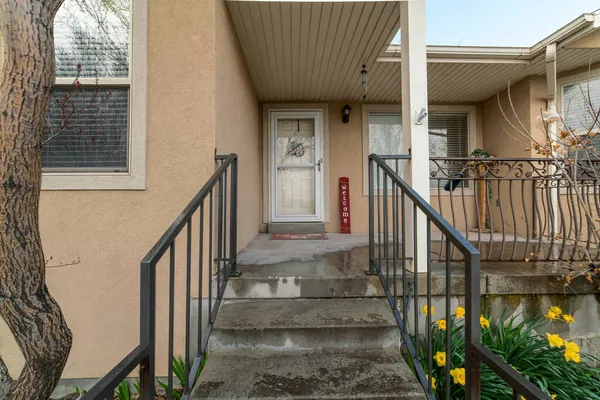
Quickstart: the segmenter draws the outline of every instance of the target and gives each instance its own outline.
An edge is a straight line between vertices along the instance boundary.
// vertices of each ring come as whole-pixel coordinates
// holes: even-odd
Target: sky
[[[500,46],[508,46],[529,47],[533,45],[582,14],[592,12],[600,8],[600,0],[426,0],[427,44],[431,45]],[[392,42],[399,43],[399,34]]]

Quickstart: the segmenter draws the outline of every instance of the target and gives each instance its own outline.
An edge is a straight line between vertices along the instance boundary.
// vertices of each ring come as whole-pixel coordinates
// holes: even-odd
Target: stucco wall
[[[237,152],[239,159],[238,245],[241,250],[258,232],[260,226],[262,179],[260,160],[261,144],[259,106],[246,64],[225,0],[216,0],[216,35],[217,47],[216,54],[216,87],[216,147],[219,154]]]
[[[507,157],[530,158],[541,157],[531,149],[531,140],[518,132],[523,130],[521,123],[525,129],[534,139],[544,143],[545,134],[538,120],[542,110],[547,109],[546,100],[547,94],[545,76],[531,76],[511,85],[510,90],[506,89],[499,93],[500,106],[496,95],[492,96],[485,101],[482,106],[483,140],[483,149],[487,151],[496,157]],[[531,186],[527,182],[523,190],[520,181],[515,181],[511,188],[508,181],[501,182],[499,188],[498,181],[494,181],[489,183],[491,190],[490,205],[493,230],[500,233],[504,227],[505,232],[511,233],[515,230],[524,235],[527,229],[531,234],[532,227],[531,220],[527,225],[523,214],[532,215],[532,205]],[[511,191],[514,211],[511,207]],[[503,206],[502,211],[499,204]]]
[[[80,259],[79,265],[47,269],[47,282],[51,293],[60,304],[74,336],[74,344],[63,377],[97,377],[105,374],[139,342],[139,262],[146,253],[212,173],[215,138],[215,8],[208,3],[191,0],[150,0],[149,5],[149,25],[147,165],[147,189],[143,191],[43,191],[40,205],[40,224],[46,258],[53,257],[51,264]],[[22,359],[5,328],[0,327],[0,352],[16,374]],[[167,322],[165,297],[157,298],[159,338],[164,340]],[[176,293],[184,292],[184,263],[177,262]],[[163,262],[158,269],[158,293],[166,293],[166,270]],[[176,305],[177,318],[180,322],[183,314],[182,302]],[[166,354],[162,341],[156,355],[163,360]],[[181,331],[176,331],[178,348],[181,344]]]

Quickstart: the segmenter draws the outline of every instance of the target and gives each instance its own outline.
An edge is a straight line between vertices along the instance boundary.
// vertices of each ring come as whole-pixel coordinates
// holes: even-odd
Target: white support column
[[[557,69],[556,65],[557,45],[555,42],[546,46],[546,67],[547,89],[547,111],[554,113],[558,112],[556,103],[557,97]],[[550,200],[552,204],[553,214],[554,217],[552,222],[555,234],[557,234],[559,226],[558,221],[559,211],[558,206],[559,198],[558,189],[554,190],[550,189]],[[557,122],[551,122],[548,127],[548,133],[549,139],[557,140]],[[551,165],[549,172],[551,176],[556,172],[556,166]]]
[[[423,118],[419,121],[418,115],[423,110],[428,111],[427,90],[427,60],[426,49],[425,0],[401,1],[401,43],[402,105],[403,146],[406,153],[410,147],[412,158],[405,170],[404,178],[428,203],[430,199],[429,192],[429,158],[428,117]],[[407,219],[407,255],[411,255],[416,258],[416,272],[426,272],[427,241],[426,232],[426,217],[418,212],[417,225],[417,235],[413,238],[412,202],[407,202],[411,204],[406,211]],[[415,238],[418,245],[416,255],[413,251]]]

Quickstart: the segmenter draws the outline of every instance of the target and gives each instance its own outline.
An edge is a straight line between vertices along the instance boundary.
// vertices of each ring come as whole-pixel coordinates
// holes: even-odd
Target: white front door
[[[322,172],[323,168],[322,147],[322,113],[318,111],[271,111],[270,126],[270,178],[271,222],[309,222],[322,221]]]

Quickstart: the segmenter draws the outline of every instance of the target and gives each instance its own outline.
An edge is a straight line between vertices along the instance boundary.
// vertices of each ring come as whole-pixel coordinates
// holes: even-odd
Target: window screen
[[[74,93],[72,89],[54,88],[53,93],[53,104],[50,108],[48,118],[49,126],[42,152],[43,165],[47,168],[90,169],[101,169],[113,171],[127,171],[128,137],[128,111],[129,89],[125,88],[112,89],[104,88],[83,88]],[[70,100],[63,106],[59,106],[56,101],[64,101],[66,95]],[[91,108],[87,104],[95,104]]]
[[[600,77],[587,81],[563,86],[563,116],[566,126],[577,134],[588,134],[591,130],[596,133],[600,132],[600,121],[595,121],[595,116],[592,111],[597,111],[600,106]],[[569,157],[573,157],[577,156],[578,160],[596,159],[600,158],[600,135],[596,135],[592,139],[591,143],[587,146],[587,151],[569,151]]]
[[[128,168],[129,108],[130,79],[129,38],[131,0],[65,0],[55,18],[55,53],[57,82],[53,89],[52,101],[49,108],[42,151],[42,165],[45,170],[98,170],[126,172]]]
[[[467,157],[469,153],[469,142],[468,113],[449,113],[431,112],[429,116],[429,153],[431,157]],[[388,113],[370,112],[368,116],[369,120],[369,153],[384,154],[402,154],[402,119],[400,113]],[[399,161],[399,175],[402,176],[402,161]],[[389,165],[395,169],[395,161],[388,161]],[[430,163],[430,172],[435,166]]]

